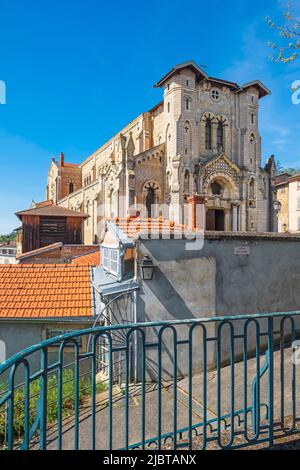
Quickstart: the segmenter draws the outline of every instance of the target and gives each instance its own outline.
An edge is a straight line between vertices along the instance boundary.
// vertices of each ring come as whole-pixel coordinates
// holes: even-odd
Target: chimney
[[[62,151],[60,154],[60,164],[63,168],[64,164],[64,154]]]
[[[189,228],[192,230],[198,229],[199,230],[205,230],[205,204],[206,200],[204,195],[195,195],[188,198],[188,204],[189,208],[188,213],[189,219],[188,217]]]

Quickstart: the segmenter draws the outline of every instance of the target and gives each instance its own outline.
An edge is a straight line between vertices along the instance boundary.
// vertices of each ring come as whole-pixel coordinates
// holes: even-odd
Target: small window
[[[190,102],[191,102],[189,98],[186,98],[185,101],[185,108],[188,112],[190,109]]]
[[[74,183],[73,182],[69,182],[69,194],[72,194],[74,191]]]
[[[251,113],[251,124],[254,124],[255,122],[255,114],[253,113]]]
[[[190,85],[190,83],[188,79],[186,81],[186,86],[189,87]]]
[[[119,272],[119,251],[120,250],[103,247],[101,249],[101,255],[102,265],[103,269],[112,274],[116,276],[118,276]]]
[[[218,102],[220,99],[220,91],[216,89],[213,89],[211,92],[211,99],[216,102]]]
[[[167,105],[167,112],[170,113],[170,101]]]

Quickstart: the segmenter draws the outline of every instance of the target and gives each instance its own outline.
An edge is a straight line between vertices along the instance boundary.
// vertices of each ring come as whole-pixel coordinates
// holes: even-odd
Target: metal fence
[[[154,323],[118,325],[78,331],[49,340],[20,352],[0,366],[0,449],[182,449],[238,448],[256,444],[273,446],[277,439],[297,435],[300,409],[297,396],[298,374],[296,342],[300,312],[269,314]],[[105,361],[103,357],[103,340],[105,340]],[[120,376],[120,354],[123,368]],[[103,372],[103,363],[108,368]]]

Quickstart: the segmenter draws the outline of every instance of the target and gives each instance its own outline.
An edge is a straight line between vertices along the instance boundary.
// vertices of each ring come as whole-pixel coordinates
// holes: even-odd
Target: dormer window
[[[102,265],[105,271],[116,276],[117,277],[119,273],[119,250],[105,247],[101,247],[101,253]]]

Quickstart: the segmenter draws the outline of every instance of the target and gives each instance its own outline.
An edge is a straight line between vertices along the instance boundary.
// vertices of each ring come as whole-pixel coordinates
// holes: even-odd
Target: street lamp
[[[153,277],[155,266],[150,256],[146,255],[145,255],[140,265],[142,278],[144,280],[151,280],[154,278]]]

